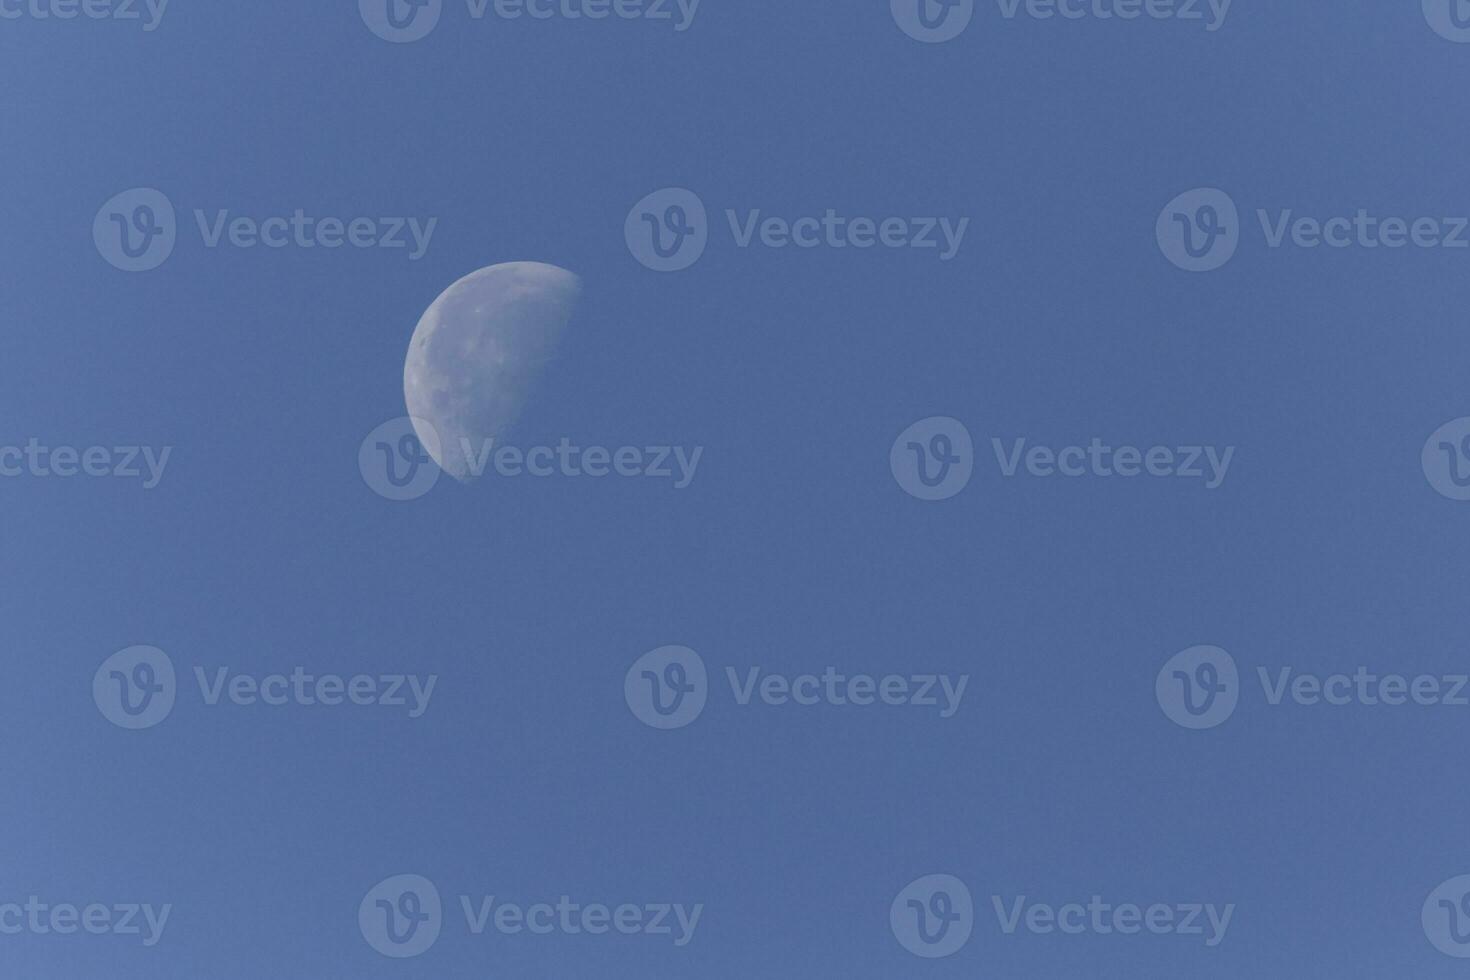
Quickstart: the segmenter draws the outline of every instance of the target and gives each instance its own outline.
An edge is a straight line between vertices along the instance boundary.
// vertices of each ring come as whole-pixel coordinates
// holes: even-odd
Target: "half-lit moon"
[[[410,343],[404,369],[404,386],[407,408],[424,445],[440,447],[435,460],[449,474],[462,482],[476,478],[475,461],[487,459],[486,449],[515,422],[546,363],[552,359],[582,290],[579,277],[563,268],[535,262],[514,262],[483,268],[457,281],[437,298],[420,319]],[[423,424],[433,425],[438,440],[426,439]]]

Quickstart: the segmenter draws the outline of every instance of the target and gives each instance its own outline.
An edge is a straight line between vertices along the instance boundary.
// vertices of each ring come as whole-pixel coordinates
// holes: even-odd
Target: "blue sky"
[[[1470,49],[1435,35],[1418,6],[1236,1],[1219,30],[1180,20],[1040,19],[981,2],[964,34],[937,45],[906,37],[883,0],[838,5],[704,0],[687,31],[657,20],[474,19],[454,0],[425,39],[396,45],[374,37],[351,2],[224,5],[172,0],[161,22],[0,18],[0,256],[0,446],[172,447],[162,479],[0,477],[0,608],[7,626],[0,902],[172,905],[158,945],[121,935],[0,935],[0,970],[27,977],[1169,977],[1460,976],[1419,925],[1426,895],[1470,868],[1460,767],[1465,707],[1269,705],[1255,672],[1470,673],[1461,620],[1468,505],[1434,492],[1419,461],[1430,433],[1470,411],[1464,380],[1467,253],[1448,248],[1270,248],[1255,215],[1470,215],[1458,164],[1468,147],[1458,102]],[[581,304],[508,439],[513,444],[703,447],[695,480],[491,477],[395,503],[372,492],[356,465],[365,436],[403,413],[403,360],[417,319],[443,289],[477,268],[509,261],[550,262],[582,277]],[[1115,445],[1236,447],[1226,480],[1004,477],[991,443],[1084,447],[1094,436]],[[1235,905],[1227,937],[1005,934],[991,901],[1084,902]],[[470,934],[458,903],[700,903],[695,937]],[[962,708],[738,703],[725,671],[969,676]],[[300,667],[313,675],[438,677],[423,715],[388,706],[208,705],[193,672],[268,675]],[[193,220],[206,215],[438,218],[428,249],[207,247]],[[968,218],[961,249],[739,247],[724,212],[765,217]],[[378,882],[405,873],[434,881],[447,908],[437,944],[412,960],[381,957],[358,930],[358,904]],[[1154,680],[1171,656],[1203,643],[1226,649],[1240,667],[1240,705],[1225,725],[1190,732],[1160,711]],[[177,704],[157,727],[128,732],[108,722],[88,692],[106,658],[138,643],[163,649],[178,672]],[[974,896],[973,938],[950,957],[915,959],[889,929],[889,906],[909,882],[934,873],[958,877]],[[709,667],[708,705],[693,724],[669,732],[642,725],[624,700],[624,675],[645,652],[685,645]],[[98,254],[91,227],[105,201],[140,186],[160,190],[179,213],[175,250],[152,272],[121,272]],[[895,436],[931,415],[958,419],[973,438],[973,477],[960,494],[932,503],[905,493],[888,464]],[[1154,238],[1161,207],[1194,188],[1221,188],[1239,208],[1239,250],[1214,272],[1181,272]],[[707,209],[707,250],[682,272],[651,272],[623,237],[634,204],[669,187],[690,189]]]

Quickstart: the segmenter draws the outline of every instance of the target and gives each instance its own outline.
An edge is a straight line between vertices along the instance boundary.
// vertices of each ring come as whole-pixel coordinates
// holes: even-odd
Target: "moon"
[[[473,459],[484,456],[487,446],[515,422],[532,388],[555,353],[581,293],[581,278],[557,266],[534,262],[513,262],[483,268],[453,283],[430,306],[419,321],[410,342],[404,368],[404,391],[408,412],[421,443],[444,471],[463,483],[479,477]]]

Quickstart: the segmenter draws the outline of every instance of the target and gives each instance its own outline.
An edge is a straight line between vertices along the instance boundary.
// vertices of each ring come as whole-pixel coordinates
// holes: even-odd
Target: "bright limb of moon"
[[[435,461],[452,476],[464,482],[477,477],[472,462],[515,421],[546,363],[552,358],[581,293],[581,278],[557,266],[532,262],[514,262],[482,268],[451,285],[429,307],[415,328],[403,370],[406,407],[424,447],[439,446]],[[422,423],[432,425],[438,440],[426,437]]]

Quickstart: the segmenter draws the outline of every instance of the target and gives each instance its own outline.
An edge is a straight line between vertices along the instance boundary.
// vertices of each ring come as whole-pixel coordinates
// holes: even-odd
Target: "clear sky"
[[[1175,19],[1039,19],[981,1],[966,32],[939,45],[908,38],[884,1],[704,0],[687,31],[660,20],[475,19],[455,0],[423,40],[392,44],[373,35],[353,1],[171,2],[159,22],[39,19],[21,0],[1,0],[0,137],[0,447],[172,447],[161,477],[0,477],[0,595],[7,683],[0,687],[0,902],[172,906],[159,943],[128,935],[0,934],[0,974],[41,980],[234,978],[1147,978],[1463,976],[1420,927],[1426,896],[1470,867],[1463,768],[1467,707],[1270,705],[1255,671],[1470,673],[1463,617],[1470,507],[1433,491],[1419,462],[1431,431],[1469,412],[1470,250],[1270,247],[1255,215],[1444,217],[1469,214],[1463,100],[1470,50],[1431,31],[1418,4],[1235,1],[1219,30]],[[522,445],[703,447],[694,479],[489,476],[398,503],[373,492],[358,469],[364,437],[404,413],[403,362],[417,320],[441,291],[477,268],[510,261],[549,262],[582,277],[579,307],[506,441]],[[657,935],[471,934],[459,904],[495,901],[703,905],[692,942]],[[1095,437],[1113,446],[1235,447],[1227,479],[1004,476],[991,443],[1084,447]],[[725,671],[969,676],[961,707],[739,704]],[[1005,933],[991,904],[1089,902],[1235,905],[1226,936]],[[379,705],[208,704],[194,672],[266,675],[436,675],[427,711]],[[426,249],[209,246],[193,218],[293,216],[438,219]],[[735,216],[970,219],[960,249],[738,246]],[[1240,668],[1239,708],[1217,729],[1187,731],[1161,712],[1154,681],[1171,656],[1202,643],[1226,649]],[[358,905],[380,881],[406,873],[432,880],[445,903],[439,940],[415,959],[382,957],[359,929]],[[687,728],[656,731],[629,711],[623,682],[637,659],[666,644],[690,647],[708,667],[707,707]],[[1154,226],[1171,197],[1218,187],[1239,207],[1239,251],[1222,269],[1189,274],[1162,255]],[[916,959],[890,929],[890,905],[910,881],[952,874],[974,894],[973,938],[948,958]],[[137,644],[159,647],[177,670],[176,705],[156,727],[126,731],[99,713],[92,680],[109,655]],[[99,255],[92,228],[105,201],[132,188],[157,188],[177,211],[177,242],[158,269],[126,273]],[[906,494],[889,467],[895,437],[930,415],[956,418],[974,439],[973,478],[943,502]],[[681,272],[645,268],[624,238],[635,203],[668,187],[689,189],[707,209],[707,250]]]

